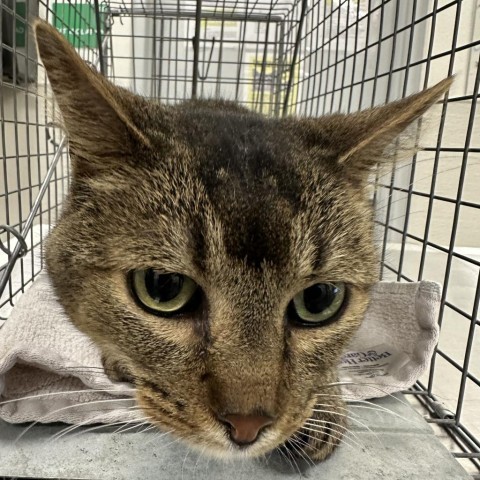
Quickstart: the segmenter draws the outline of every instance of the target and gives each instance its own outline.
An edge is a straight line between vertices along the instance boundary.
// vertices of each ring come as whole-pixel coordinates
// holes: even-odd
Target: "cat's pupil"
[[[179,274],[164,274],[152,269],[148,269],[145,274],[145,284],[147,291],[151,298],[160,303],[169,301],[178,296],[182,289],[184,281],[184,276]]]
[[[304,303],[307,310],[313,314],[320,313],[330,306],[334,300],[338,292],[338,288],[334,285],[326,284],[316,284],[304,290]]]

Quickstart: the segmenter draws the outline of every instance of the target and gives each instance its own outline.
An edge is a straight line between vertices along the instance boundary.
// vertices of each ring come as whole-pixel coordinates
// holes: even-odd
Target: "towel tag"
[[[341,358],[339,367],[341,379],[369,378],[373,378],[381,376],[391,376],[409,361],[409,357],[404,353],[398,351],[390,345],[382,344],[361,350],[345,352]]]

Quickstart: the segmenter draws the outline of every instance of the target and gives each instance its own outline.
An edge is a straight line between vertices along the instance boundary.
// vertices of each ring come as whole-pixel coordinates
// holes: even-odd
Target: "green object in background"
[[[54,25],[60,33],[62,33],[73,46],[77,48],[98,48],[97,37],[97,27],[96,23],[95,10],[92,5],[88,4],[54,3],[53,7],[54,17]],[[103,23],[101,20],[101,24],[102,29],[101,33],[103,34]],[[101,13],[101,19],[104,17]]]
[[[26,32],[27,28],[26,13],[26,3],[17,1],[15,4],[15,12],[17,16],[15,20],[16,37],[15,42],[16,40],[16,47],[25,47],[26,43]],[[18,16],[22,18],[20,20]]]

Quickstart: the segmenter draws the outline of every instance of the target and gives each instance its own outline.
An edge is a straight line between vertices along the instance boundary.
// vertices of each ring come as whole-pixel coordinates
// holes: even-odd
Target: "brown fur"
[[[365,193],[367,175],[396,137],[445,93],[452,80],[447,79],[431,89],[389,105],[350,115],[334,115],[317,119],[268,119],[226,101],[190,101],[174,107],[151,102],[113,85],[84,64],[69,45],[53,28],[38,20],[35,26],[39,52],[63,116],[74,169],[71,190],[61,219],[47,241],[46,264],[59,299],[74,324],[97,343],[109,366],[135,382],[138,402],[158,425],[172,430],[188,442],[219,455],[238,452],[255,457],[284,443],[311,418],[320,419],[318,431],[303,437],[307,454],[320,461],[338,445],[344,420],[338,387],[325,387],[337,379],[336,367],[341,351],[359,325],[367,307],[370,288],[378,279],[371,207]],[[182,318],[161,318],[144,312],[131,298],[126,279],[129,271],[151,267],[184,274],[196,280],[203,292],[202,309]],[[339,320],[322,328],[300,328],[288,322],[285,309],[295,294],[316,282],[339,282],[348,284],[348,302]],[[257,442],[242,451],[233,444],[215,414],[265,414],[276,419]],[[312,413],[319,393],[332,393],[327,402],[333,414]]]

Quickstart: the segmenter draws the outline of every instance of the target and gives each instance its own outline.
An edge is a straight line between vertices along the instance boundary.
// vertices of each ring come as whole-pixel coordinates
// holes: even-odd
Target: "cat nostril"
[[[261,430],[269,425],[273,424],[273,419],[267,416],[257,415],[228,414],[223,416],[218,416],[219,420],[230,427],[230,436],[233,442],[241,446],[250,444],[256,441]]]

